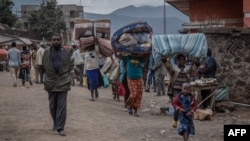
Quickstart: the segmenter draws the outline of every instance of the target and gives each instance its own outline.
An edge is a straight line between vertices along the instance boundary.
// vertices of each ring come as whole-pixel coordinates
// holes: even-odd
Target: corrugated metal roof
[[[189,16],[189,5],[190,1],[195,1],[193,0],[165,0],[165,2],[171,5],[182,12],[183,13]]]

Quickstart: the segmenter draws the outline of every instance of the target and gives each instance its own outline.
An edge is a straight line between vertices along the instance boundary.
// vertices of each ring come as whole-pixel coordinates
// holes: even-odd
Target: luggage
[[[156,54],[164,55],[168,55],[168,56],[176,54],[181,53],[187,54],[194,57],[206,57],[207,55],[207,41],[205,35],[200,33],[195,33],[193,34],[183,34],[185,35],[179,34],[158,35],[154,35],[152,38],[153,53],[154,57]]]
[[[121,28],[114,33],[111,39],[111,43],[115,53],[119,53],[117,52],[124,53],[151,53],[152,49],[151,39],[153,32],[151,27],[147,22],[143,21],[137,21],[139,22],[132,23]]]

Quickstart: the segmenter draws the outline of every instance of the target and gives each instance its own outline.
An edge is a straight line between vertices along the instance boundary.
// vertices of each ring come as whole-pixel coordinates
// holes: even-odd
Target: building
[[[66,29],[67,29],[66,33],[63,34],[67,36],[68,37],[66,37],[69,42],[71,40],[71,36],[74,28],[74,24],[75,18],[78,18],[83,17],[83,6],[73,5],[73,4],[71,5],[57,5],[57,7],[61,9],[63,14],[64,20],[66,23]],[[21,5],[21,18],[22,28],[27,30],[29,27],[28,16],[29,18],[30,13],[31,13],[39,9],[40,7],[40,5]]]
[[[190,32],[196,32],[198,28],[199,29],[201,28],[222,27],[250,27],[250,0],[165,0],[167,3],[175,7],[179,10],[190,17],[190,23],[184,23],[183,25],[183,29],[187,30]]]

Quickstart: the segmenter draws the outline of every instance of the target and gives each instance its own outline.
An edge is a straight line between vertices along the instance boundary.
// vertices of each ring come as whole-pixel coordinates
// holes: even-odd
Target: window
[[[71,10],[70,13],[70,18],[75,18],[76,16],[76,11]]]
[[[74,29],[74,22],[70,22],[70,29]]]

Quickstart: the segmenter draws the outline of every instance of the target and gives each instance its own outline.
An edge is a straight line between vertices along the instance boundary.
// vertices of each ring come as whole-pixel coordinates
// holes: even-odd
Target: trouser
[[[175,108],[174,111],[175,109],[174,114],[174,121],[176,121],[177,123],[179,115],[179,110],[178,112]],[[174,89],[173,92],[173,96],[174,98],[182,91],[178,89]]]
[[[152,84],[155,90],[155,81],[154,72],[152,70],[148,70],[146,84],[146,90],[150,90],[150,85]]]
[[[79,74],[79,78],[78,76],[79,80],[80,85],[83,85],[83,77],[84,65],[77,65],[77,69],[79,72],[78,71]]]
[[[10,73],[13,80],[13,84],[17,84],[17,75],[19,68],[20,67],[11,67],[10,65]]]
[[[48,92],[49,96],[49,105],[51,116],[53,120],[54,125],[52,126],[57,130],[64,130],[64,128],[66,120],[66,111],[67,95],[67,91],[63,91],[61,92]]]
[[[201,90],[201,95],[203,101],[207,96],[209,96],[211,94],[211,90]],[[211,98],[208,98],[208,99],[204,101],[202,105],[204,109],[205,108],[209,108],[208,107],[210,104]],[[211,106],[210,108],[212,108]]]
[[[44,75],[44,71],[45,71],[42,65],[39,65],[39,69],[40,79],[40,83],[43,83]]]
[[[123,85],[125,89],[124,101],[126,105],[126,103],[130,95],[129,87],[128,86],[127,77],[125,77],[122,82]]]
[[[22,79],[22,85],[26,85],[25,84],[26,79],[27,81],[31,81],[30,74],[30,68],[22,68],[21,67],[20,72],[21,70],[24,76]]]
[[[165,94],[165,90],[164,81],[165,75],[161,74],[157,74],[155,75],[156,81],[156,85],[157,95],[161,95],[161,91],[164,96]]]

